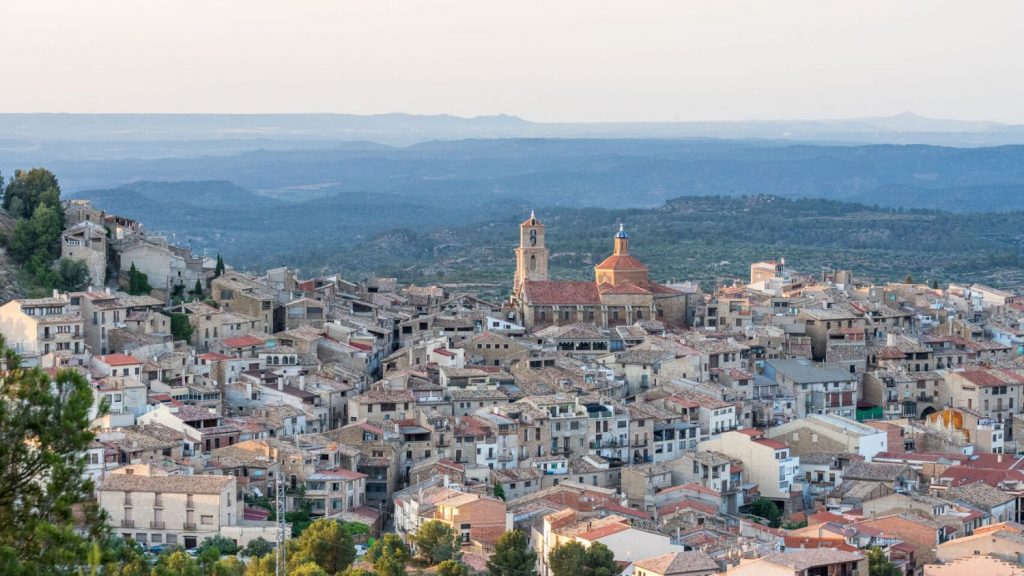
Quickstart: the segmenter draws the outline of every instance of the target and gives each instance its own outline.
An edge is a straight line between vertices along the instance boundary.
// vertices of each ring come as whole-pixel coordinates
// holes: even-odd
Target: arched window
[[[537,261],[536,263],[536,258],[535,254],[530,256],[529,269],[531,271],[536,271]]]

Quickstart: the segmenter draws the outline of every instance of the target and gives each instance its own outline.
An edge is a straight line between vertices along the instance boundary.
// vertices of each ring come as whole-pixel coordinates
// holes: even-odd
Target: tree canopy
[[[318,519],[310,524],[298,537],[288,541],[288,559],[289,567],[298,566],[309,563],[314,563],[330,574],[334,574],[342,571],[352,564],[356,553],[351,536],[338,521],[329,519]]]
[[[869,576],[900,576],[902,573],[899,568],[891,563],[884,550],[876,546],[873,546],[868,549],[867,553],[869,564]]]
[[[614,553],[604,545],[598,542],[592,544],[589,548],[578,542],[570,542],[558,546],[549,554],[548,561],[553,576],[615,576],[621,571],[614,559]]]
[[[437,569],[436,576],[469,576],[469,571],[468,567],[455,560],[446,560],[438,564]]]
[[[54,210],[63,217],[60,202],[60,187],[56,176],[51,172],[43,168],[34,168],[27,171],[17,170],[3,192],[3,208],[12,216],[16,218],[27,219],[32,217],[38,206],[47,206]]]
[[[405,567],[410,559],[410,552],[405,544],[397,534],[388,533],[378,540],[371,546],[366,555],[366,560],[372,564],[378,576],[406,576]]]
[[[749,509],[751,514],[758,517],[763,518],[768,521],[770,527],[777,528],[781,525],[782,513],[774,502],[765,498],[758,498],[752,502]]]
[[[506,532],[500,536],[496,544],[494,553],[487,562],[489,576],[535,576],[536,552],[530,547],[528,539],[524,532],[517,530]]]
[[[148,281],[148,275],[138,270],[133,262],[130,267],[128,280],[129,280],[127,292],[133,295],[147,295],[153,290]]]
[[[258,558],[274,552],[274,544],[261,537],[258,537],[248,542],[242,553],[246,558]]]
[[[414,546],[417,554],[426,564],[433,565],[448,560],[459,560],[461,553],[461,544],[459,536],[448,524],[437,520],[432,520],[422,523],[415,533],[410,536],[410,540]]]
[[[53,378],[41,369],[22,367],[18,356],[6,347],[0,337],[0,353],[5,364],[0,376],[0,565],[18,568],[11,573],[28,572],[49,573],[56,566],[79,565],[87,558],[88,542],[73,529],[72,509],[81,506],[91,540],[105,541],[105,530],[98,509],[88,501],[93,491],[92,481],[85,476],[86,452],[94,437],[89,427],[93,405],[93,394],[88,382],[74,370],[61,370]]]

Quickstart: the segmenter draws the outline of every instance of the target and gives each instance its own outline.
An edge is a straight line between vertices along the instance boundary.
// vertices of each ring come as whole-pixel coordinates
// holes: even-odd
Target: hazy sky
[[[512,114],[536,121],[720,120],[787,118],[828,118],[887,115],[910,111],[927,116],[1024,122],[1024,1],[967,2],[882,0],[836,1],[635,0],[623,3],[594,0],[351,1],[303,0],[4,0],[0,15],[0,112],[282,112]]]

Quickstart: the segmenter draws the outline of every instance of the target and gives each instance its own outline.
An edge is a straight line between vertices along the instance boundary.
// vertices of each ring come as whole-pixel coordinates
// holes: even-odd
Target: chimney
[[[998,463],[1002,463],[1003,459],[1003,455],[1001,452],[997,454],[997,461]]]
[[[300,373],[299,378],[299,389],[304,391],[305,389],[305,375]]]
[[[111,291],[109,287],[107,287],[104,289],[104,293],[107,295],[111,295]]]
[[[277,385],[279,391],[283,391],[284,383],[284,379],[282,378],[278,378]]]
[[[52,297],[55,298],[55,299],[59,297],[59,293],[58,289],[54,288],[52,292]]]

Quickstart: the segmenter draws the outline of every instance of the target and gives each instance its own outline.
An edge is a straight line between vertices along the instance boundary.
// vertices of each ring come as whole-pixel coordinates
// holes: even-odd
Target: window
[[[213,523],[213,516],[211,515],[201,515],[201,524],[208,525],[212,525]]]

